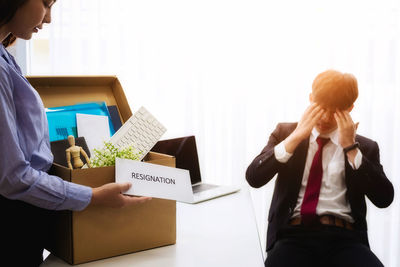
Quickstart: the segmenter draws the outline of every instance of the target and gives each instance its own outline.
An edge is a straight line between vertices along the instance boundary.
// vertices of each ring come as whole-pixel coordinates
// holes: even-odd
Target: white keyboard
[[[151,114],[142,106],[136,113],[129,118],[115,134],[111,137],[110,142],[116,146],[122,148],[131,146],[139,152],[141,152],[140,159],[141,161],[151,149],[160,139],[162,135],[166,132],[166,128]]]

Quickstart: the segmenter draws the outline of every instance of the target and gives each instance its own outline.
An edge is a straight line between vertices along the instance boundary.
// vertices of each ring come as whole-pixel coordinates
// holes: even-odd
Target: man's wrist
[[[359,148],[359,144],[358,142],[354,142],[353,144],[346,146],[343,148],[343,152],[346,154],[350,151],[355,150],[353,149]]]
[[[274,152],[276,160],[280,162],[281,163],[285,163],[289,160],[292,155],[292,154],[287,152],[283,141],[274,147]]]
[[[303,139],[302,137],[298,135],[294,132],[288,136],[283,142],[285,147],[286,152],[291,153],[293,153],[296,148],[300,143]]]

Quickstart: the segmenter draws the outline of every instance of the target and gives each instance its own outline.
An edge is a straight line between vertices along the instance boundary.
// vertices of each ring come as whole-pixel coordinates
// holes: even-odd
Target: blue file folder
[[[54,141],[67,139],[68,135],[72,135],[77,138],[77,126],[76,115],[77,113],[81,114],[100,115],[106,116],[109,118],[110,138],[115,132],[111,118],[105,102],[92,102],[88,103],[85,103],[68,106],[56,107],[50,108],[46,108],[46,113],[49,127],[49,131],[50,141]]]

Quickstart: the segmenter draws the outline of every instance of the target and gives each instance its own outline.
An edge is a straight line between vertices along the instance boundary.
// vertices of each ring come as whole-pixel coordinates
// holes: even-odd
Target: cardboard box
[[[52,253],[71,264],[77,264],[138,251],[172,244],[176,243],[176,202],[170,200],[154,199],[143,204],[118,209],[99,207],[90,207],[81,212],[67,211],[56,212],[54,227],[48,249]],[[82,76],[42,77],[37,76],[33,77],[27,77],[32,86],[38,91],[46,107],[62,106],[75,104],[79,102],[98,101],[105,101],[107,105],[116,105],[122,121],[126,121],[132,114],[124,93],[118,79],[114,76]],[[51,169],[52,174],[59,176],[68,181],[93,187],[115,181],[115,167],[109,167],[72,170],[54,163]],[[146,156],[145,161],[166,166],[175,167],[175,157],[151,152]]]

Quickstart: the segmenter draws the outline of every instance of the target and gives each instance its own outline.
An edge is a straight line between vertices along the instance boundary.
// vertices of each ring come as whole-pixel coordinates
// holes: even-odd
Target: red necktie
[[[329,141],[329,139],[323,138],[318,137],[316,141],[317,141],[318,145],[318,149],[314,156],[311,167],[304,196],[303,201],[301,207],[301,218],[304,225],[309,225],[313,223],[317,219],[316,213],[316,209],[318,202],[322,180],[323,171],[322,166],[322,153],[324,145]]]

